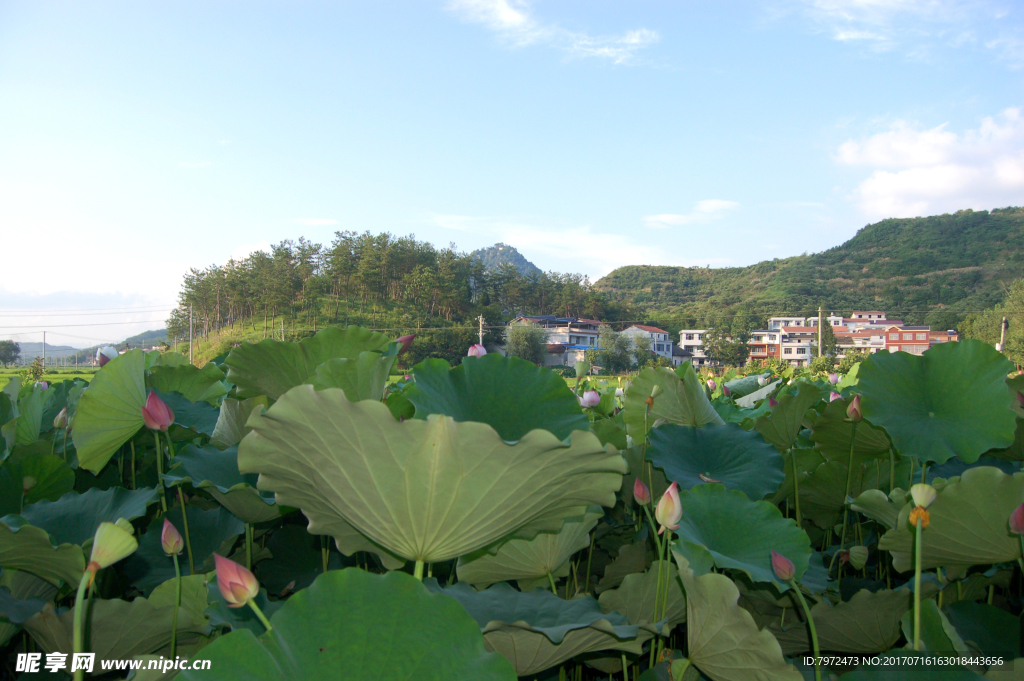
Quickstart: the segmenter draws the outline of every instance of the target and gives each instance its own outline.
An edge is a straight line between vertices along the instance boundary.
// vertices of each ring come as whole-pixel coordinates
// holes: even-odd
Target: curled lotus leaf
[[[658,420],[663,419],[669,423],[687,426],[700,427],[709,424],[724,424],[722,417],[715,411],[692,367],[688,363],[682,365],[678,371],[663,367],[643,369],[631,382],[624,395],[625,420],[628,434],[638,443],[642,441],[646,434]],[[646,401],[657,386],[662,392],[654,399],[649,411]]]
[[[171,460],[169,473],[164,474],[164,483],[169,486],[190,482],[196,489],[204,489],[228,510],[248,524],[272,520],[281,514],[272,495],[261,494],[256,488],[257,475],[242,475],[238,470],[237,459],[237,446],[221,450],[211,445],[199,447],[190,443]]]
[[[686,608],[685,595],[674,564],[667,561],[655,561],[646,572],[627,575],[617,589],[602,592],[599,598],[600,607],[607,613],[617,612],[623,615],[632,623],[649,629],[655,633],[667,636],[674,626],[686,620]],[[668,582],[668,598],[663,590],[660,595],[665,606],[665,616],[661,618],[662,626],[658,629],[654,614],[658,592],[658,573],[660,569],[662,579]],[[658,602],[657,607],[661,608],[662,604]]]
[[[543,589],[521,592],[504,583],[497,584],[486,590],[477,592],[463,582],[441,589],[433,579],[424,583],[430,589],[458,601],[479,625],[488,649],[500,653],[510,661],[520,677],[536,674],[583,653],[610,650],[639,654],[645,641],[652,637],[649,632],[629,623],[625,616],[615,612],[604,613],[596,599],[586,596],[566,601]]]
[[[864,418],[885,429],[902,455],[915,458],[920,463],[930,461],[941,463],[956,455],[970,464],[988,450],[1009,447],[1014,441],[1015,419],[1012,399],[1004,379],[1014,369],[1013,364],[991,346],[978,340],[937,344],[920,356],[903,353],[878,352],[862,363],[859,374],[859,388],[862,393]]]
[[[993,564],[1015,560],[1021,557],[1020,539],[1009,531],[1008,518],[1024,500],[1024,473],[1009,475],[994,467],[980,467],[967,470],[960,478],[951,478],[928,508],[930,519],[927,529],[922,532],[921,568]],[[879,548],[892,552],[893,566],[901,572],[913,569],[912,556],[914,533],[908,522],[912,504],[908,503],[900,509],[895,529],[888,530],[879,541]]]
[[[825,599],[813,606],[811,611],[814,619],[821,649],[850,654],[873,654],[889,650],[901,637],[901,619],[912,606],[911,593],[907,590],[881,590],[874,592],[862,588],[851,599],[834,605]],[[805,654],[812,649],[803,613],[798,604],[794,602],[786,618],[784,630],[780,616],[772,618],[768,626],[787,655]]]
[[[177,392],[191,402],[207,402],[215,407],[229,390],[224,381],[225,375],[222,368],[210,362],[201,368],[189,364],[173,366],[155,366],[149,370],[147,380],[149,387],[164,393]]]
[[[27,524],[22,517],[10,515],[0,519],[0,567],[22,570],[39,577],[54,585],[59,585],[61,581],[73,584],[79,581],[85,568],[85,556],[80,546],[66,543],[56,546],[46,530]]]
[[[393,571],[382,576],[352,568],[322,573],[309,588],[299,591],[269,617],[273,630],[257,637],[249,628],[240,628],[214,641],[194,657],[210,661],[222,681],[320,681],[329,677],[353,681],[375,681],[381,679],[415,679],[419,681],[447,681],[451,679],[472,679],[476,681],[515,681],[515,674],[503,657],[487,652],[478,626],[457,602],[429,591],[410,575]],[[211,672],[188,670],[178,675],[185,681],[207,681]]]
[[[769,412],[757,418],[753,427],[763,436],[766,441],[774,445],[781,453],[794,446],[799,432],[804,426],[804,417],[807,411],[822,399],[822,391],[812,383],[801,381],[794,384],[793,389],[779,396],[777,405]]]
[[[590,543],[590,532],[605,513],[601,507],[591,507],[583,517],[566,519],[557,533],[543,532],[531,539],[511,539],[499,545],[494,553],[486,548],[472,555],[460,557],[457,568],[459,580],[478,586],[488,586],[499,581],[518,580],[522,590],[529,590],[539,580],[546,582],[547,575],[557,578],[569,575],[569,560],[573,554],[588,547]]]
[[[145,404],[147,395],[145,385],[145,354],[140,348],[126,352],[111,360],[96,374],[78,402],[72,423],[72,439],[76,448],[80,467],[97,474],[107,463],[120,446],[126,442],[143,426],[142,409]]]
[[[237,386],[237,398],[242,399],[265,395],[275,401],[290,389],[311,379],[320,365],[329,360],[339,358],[355,359],[364,351],[383,352],[391,341],[383,334],[353,325],[346,328],[331,327],[321,330],[313,336],[297,342],[291,342],[265,339],[257,343],[244,343],[232,349],[224,361],[227,371],[227,380]]]
[[[245,435],[249,432],[245,425],[253,410],[267,407],[267,400],[265,396],[243,400],[238,400],[231,398],[227,398],[221,403],[216,425],[211,436],[211,443],[220,448],[227,448],[237,445]]]
[[[545,430],[533,430],[514,445],[506,443],[490,425],[472,422],[459,423],[444,415],[432,415],[425,420],[396,421],[387,406],[375,401],[349,402],[339,388],[317,391],[307,384],[292,389],[263,415],[254,413],[248,425],[253,429],[240,444],[238,463],[242,473],[260,473],[258,488],[276,493],[277,503],[300,508],[309,519],[309,532],[337,537],[354,529],[383,548],[408,560],[435,562],[466,555],[511,535],[529,538],[541,531],[558,531],[566,517],[581,516],[590,505],[613,506],[627,465],[615,448],[605,449],[591,432],[574,430],[568,445]]]

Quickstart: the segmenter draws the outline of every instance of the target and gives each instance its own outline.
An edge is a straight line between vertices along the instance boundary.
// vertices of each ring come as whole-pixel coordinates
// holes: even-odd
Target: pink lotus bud
[[[215,565],[219,590],[230,607],[235,608],[242,607],[259,594],[259,583],[251,572],[237,563],[214,553]]]
[[[769,396],[768,402],[769,404],[770,409],[774,409],[779,403],[778,401],[773,398],[775,397]]]
[[[1024,535],[1024,504],[1022,504],[1016,508],[1009,518],[1009,524],[1011,533],[1018,535]]]
[[[771,562],[774,573],[779,580],[784,582],[788,582],[794,578],[795,574],[795,567],[792,561],[773,550],[771,552]]]
[[[59,430],[67,427],[68,423],[68,418],[67,409],[65,406],[58,414],[54,419],[53,424],[55,429]]]
[[[678,529],[682,513],[681,503],[678,492],[678,485],[674,481],[659,501],[655,510],[655,517],[661,526],[658,533],[659,535],[663,533],[665,529],[674,530]]]
[[[484,346],[480,344],[473,344],[469,349],[467,356],[474,357],[481,357],[487,354],[487,352]]]
[[[642,481],[638,476],[634,483],[633,496],[637,503],[641,505],[645,505],[649,503],[651,499],[650,490]]]
[[[179,555],[183,549],[184,543],[181,535],[173,524],[165,517],[161,537],[162,548],[165,554],[169,556],[174,555]]]
[[[831,402],[834,401],[838,399],[842,399],[842,395],[837,392],[833,391],[830,393],[830,397],[829,401]]]
[[[710,391],[714,392],[716,390],[717,386],[716,382],[712,379],[707,380],[707,385]]]
[[[155,391],[150,391],[146,404],[142,409],[142,415],[145,425],[151,429],[166,432],[170,426],[174,421],[174,412],[156,395]]]
[[[403,380],[407,381],[411,379],[411,376],[407,374],[405,376],[404,374]]]
[[[47,390],[49,386],[47,381],[38,381],[34,383],[34,388],[38,388],[42,391],[43,391]]]
[[[591,390],[584,392],[583,396],[578,398],[581,406],[585,408],[592,408],[597,406],[601,400],[601,395],[596,391]]]
[[[731,395],[731,391],[727,386],[723,385],[723,395],[727,397]]]
[[[408,351],[413,341],[417,334],[410,334],[397,338],[396,342],[400,343],[402,346],[398,354],[400,355]]]
[[[847,412],[848,420],[855,422],[861,421],[863,417],[860,402],[860,395],[856,395],[847,407]]]
[[[105,346],[97,350],[96,359],[100,367],[103,367],[109,361],[117,357],[119,353],[113,346]]]
[[[837,373],[834,372],[829,374],[829,381],[832,385],[836,385],[839,381],[839,377]]]

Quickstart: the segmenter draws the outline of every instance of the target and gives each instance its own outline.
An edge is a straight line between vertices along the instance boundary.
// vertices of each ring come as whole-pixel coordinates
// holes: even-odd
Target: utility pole
[[[46,362],[46,357],[45,353],[46,345],[46,331],[42,331],[43,335],[42,356],[43,365],[45,368]]]
[[[193,362],[193,307],[190,303],[189,318],[189,361],[191,365]]]
[[[821,357],[822,355],[822,334],[823,314],[823,310],[821,306],[819,306],[818,319],[818,356]]]
[[[479,324],[478,336],[479,338],[479,344],[483,346],[484,331],[483,327],[484,323],[484,319],[481,314],[478,318]]]
[[[1002,318],[1001,326],[1000,341],[996,347],[997,351],[1003,352],[1005,347],[1005,336],[1008,326],[1008,319],[1005,317]]]

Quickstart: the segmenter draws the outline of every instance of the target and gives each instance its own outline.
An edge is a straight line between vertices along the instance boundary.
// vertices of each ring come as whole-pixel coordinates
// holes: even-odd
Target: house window
[[[913,340],[913,333],[904,333],[903,336],[903,340]]]
[[[784,348],[783,351],[784,354],[792,354],[792,348]]]
[[[925,340],[926,338],[926,333],[921,332],[923,333],[917,333],[916,335],[916,339],[919,340]]]
[[[772,341],[776,341],[776,335],[769,335],[769,340]]]
[[[900,346],[893,346],[892,349],[893,352],[899,352],[900,350]]]
[[[697,338],[698,340],[702,340],[703,336],[703,334],[697,334]]]
[[[798,355],[799,354],[807,354],[807,349],[802,347],[796,349]]]
[[[890,340],[899,340],[899,334],[897,333],[890,333],[889,336]]]
[[[694,334],[690,333],[686,334],[685,335],[685,339],[688,340],[694,340]]]

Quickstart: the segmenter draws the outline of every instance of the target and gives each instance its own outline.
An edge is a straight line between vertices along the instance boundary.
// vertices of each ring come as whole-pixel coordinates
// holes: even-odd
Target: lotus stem
[[[137,489],[136,478],[136,454],[134,445],[134,441],[130,441],[131,457],[131,470],[132,488],[133,490]],[[65,451],[66,449],[66,434],[65,436]],[[66,459],[66,450],[65,452],[65,461]]]
[[[156,458],[158,478],[157,485],[159,492],[162,512],[165,516],[167,512],[167,506],[163,481],[163,454],[158,431],[153,431],[156,450]]]
[[[992,605],[994,597],[994,584],[990,584],[988,589],[987,602],[988,605]]]
[[[414,572],[414,576],[417,580],[422,581],[423,577],[424,565],[424,561],[420,560],[416,560]]]
[[[839,551],[842,551],[845,545],[849,512],[847,506],[847,500],[849,499],[852,480],[853,463],[855,442],[855,437],[857,426],[857,421],[853,421],[852,424],[850,448],[848,464],[848,472],[844,499],[843,502],[843,524]],[[842,565],[840,565],[836,575],[841,585],[841,579]],[[838,551],[833,557],[830,566],[830,571],[834,564],[838,555]]]
[[[918,517],[915,527],[915,580],[914,603],[914,651],[920,651],[920,608],[921,586],[921,577],[922,571],[921,566],[922,520]]]
[[[796,595],[806,616],[811,640],[813,653],[815,660],[815,677],[816,681],[821,681],[820,656],[819,644],[814,621],[809,607],[799,587],[792,578],[788,583]]]
[[[325,574],[328,570],[329,554],[329,549],[326,536],[321,536],[322,564],[322,570]]]
[[[548,572],[547,575],[552,593],[557,597],[557,588],[551,572]]]
[[[802,518],[800,502],[799,481],[799,476],[795,454],[793,448],[790,448],[789,452],[791,456],[791,460],[793,472],[794,484],[794,489],[795,509],[797,526],[802,528]]]
[[[82,577],[76,594],[75,605],[73,631],[73,653],[77,655],[84,652],[83,647],[83,628],[84,612],[86,608],[85,599],[85,593],[92,580],[94,573],[86,569]],[[74,674],[74,681],[84,681],[84,669],[77,669]]]
[[[248,601],[248,604],[252,609],[265,628],[267,632],[273,631],[273,628],[269,621],[265,616],[253,598]]]
[[[895,461],[894,450],[890,446],[889,453],[889,470],[890,474],[889,481],[889,493],[891,494],[895,486]]]
[[[629,681],[629,668],[626,657],[625,653],[621,653],[621,657],[623,669],[623,677],[624,681]]]
[[[190,574],[195,574],[193,553],[190,541],[190,534],[184,497],[180,483],[178,489],[179,503],[181,508],[182,514],[185,541],[189,563]]]
[[[68,430],[69,429],[65,428],[63,438],[63,449],[62,453],[64,461],[67,462],[67,442]],[[134,447],[133,449],[133,456],[134,454]]]
[[[176,659],[176,641],[178,614],[181,604],[181,576],[179,563],[177,554],[172,554],[175,569],[176,581],[176,594],[175,609],[172,616],[172,623],[171,642],[170,655],[171,659]]]
[[[588,558],[585,579],[585,585],[584,592],[589,594],[589,578],[594,547],[595,537],[596,539],[596,532],[591,532],[591,541],[588,553]]]
[[[252,527],[250,523],[245,523],[245,538],[246,560],[246,565],[247,569],[252,570]]]

